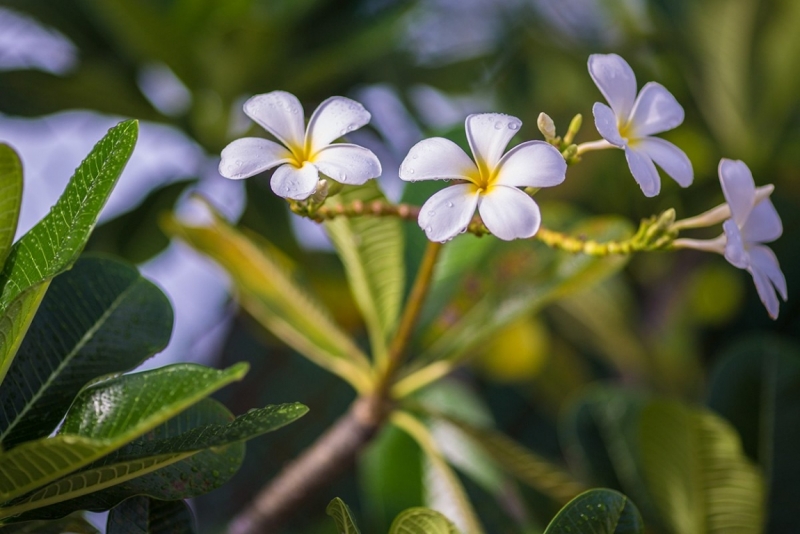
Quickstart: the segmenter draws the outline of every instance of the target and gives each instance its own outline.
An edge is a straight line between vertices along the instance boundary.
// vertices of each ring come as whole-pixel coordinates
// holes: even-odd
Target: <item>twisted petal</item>
[[[754,207],[741,230],[744,241],[748,243],[761,243],[773,241],[782,235],[783,228],[781,220],[771,200],[765,199]]]
[[[243,179],[257,174],[283,163],[287,163],[293,158],[291,152],[281,145],[265,139],[257,138],[243,138],[232,142],[222,151],[219,171],[222,176],[232,179]]]
[[[517,238],[527,238],[532,236],[538,231],[541,221],[541,214],[538,206],[532,198],[517,188],[499,185],[493,187],[485,194],[481,198],[478,209],[482,220],[491,233],[501,239],[508,241]]]
[[[617,54],[594,54],[589,57],[588,64],[589,73],[605,98],[616,116],[623,122],[627,120],[633,108],[636,97],[636,80],[635,75],[628,63]],[[607,138],[610,142],[614,142]]]
[[[767,274],[755,268],[747,268],[753,277],[758,295],[768,312],[771,318],[776,319],[779,312],[779,302],[776,293],[775,288],[771,282]]]
[[[317,168],[309,162],[305,162],[302,167],[298,168],[290,164],[286,164],[279,167],[273,174],[271,181],[271,187],[274,193],[281,197],[299,200],[305,199],[315,192],[319,178]]]
[[[774,253],[770,248],[763,245],[756,245],[750,249],[751,268],[765,274],[779,292],[785,302],[788,298],[788,294],[786,280],[782,272],[777,258]]]
[[[342,183],[360,185],[372,178],[380,176],[382,171],[380,162],[373,152],[358,145],[348,144],[334,144],[321,150],[313,157],[313,163],[320,172]]]
[[[691,162],[684,152],[672,143],[656,137],[647,137],[637,141],[637,149],[641,150],[648,156],[682,187],[688,187],[693,182],[693,170]]]
[[[640,186],[645,196],[652,197],[658,194],[660,190],[660,179],[656,168],[653,162],[647,154],[638,148],[625,147],[625,154],[631,171],[635,179]]]
[[[556,148],[549,144],[541,141],[531,141],[520,144],[505,154],[499,162],[495,181],[495,185],[517,186],[546,187],[558,185],[564,181],[567,165],[562,155]]]
[[[492,113],[474,114],[467,117],[466,122],[466,131],[469,144],[479,168],[484,165],[489,172],[495,169],[502,156],[509,141],[518,131],[522,124],[520,120],[515,117],[503,114]]]
[[[684,110],[671,93],[659,83],[649,81],[642,89],[637,97],[630,117],[629,126],[636,137],[643,137],[670,130],[681,124],[684,119]]]
[[[243,107],[245,113],[289,148],[297,149],[302,147],[304,132],[304,115],[302,106],[297,98],[288,92],[280,91],[275,91],[266,94],[256,95],[247,100]]]
[[[621,148],[625,146],[626,142],[621,136],[619,130],[616,116],[610,107],[597,101],[593,107],[593,113],[597,130],[604,139],[610,143]]]
[[[450,240],[466,229],[470,222],[477,206],[479,197],[476,187],[471,184],[459,184],[444,188],[429,198],[421,208],[418,223],[424,230],[429,240],[443,242]]]
[[[754,206],[756,192],[752,173],[744,162],[737,160],[732,160],[723,158],[718,167],[718,172],[724,196],[731,210],[733,221],[741,228],[745,225]]]
[[[329,145],[336,139],[367,124],[370,120],[371,116],[362,104],[345,97],[335,96],[323,101],[314,112],[309,122],[306,140],[306,145],[309,149],[309,154],[316,154],[316,152]]]
[[[739,228],[732,219],[728,219],[723,224],[723,228],[725,233],[726,241],[724,256],[731,264],[740,269],[748,268],[750,264],[750,259],[745,247]]]
[[[474,180],[478,172],[474,162],[469,157],[460,147],[450,140],[438,137],[422,140],[412,147],[399,168],[399,177],[406,181],[413,181],[443,179],[453,179]]]

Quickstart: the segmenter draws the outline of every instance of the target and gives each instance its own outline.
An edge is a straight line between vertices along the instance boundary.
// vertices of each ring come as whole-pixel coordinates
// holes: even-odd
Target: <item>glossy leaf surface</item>
[[[585,492],[576,497],[561,509],[545,530],[545,534],[572,534],[576,533],[607,534],[639,534],[644,532],[644,525],[636,506],[624,495],[616,491],[605,489],[593,489]]]

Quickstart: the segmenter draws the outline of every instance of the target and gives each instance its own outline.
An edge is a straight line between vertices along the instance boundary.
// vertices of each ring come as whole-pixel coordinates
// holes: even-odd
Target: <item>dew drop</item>
[[[455,205],[451,202],[447,202],[447,204],[446,204],[448,208],[453,208],[454,206]]]
[[[429,216],[433,216],[435,215],[435,211],[434,210],[430,210],[429,212],[428,210],[428,214]]]
[[[415,170],[411,168],[407,169],[407,171],[409,174],[414,174],[415,172]]]
[[[605,509],[605,505],[601,503],[599,504],[597,504],[596,507],[599,510],[603,510]]]
[[[494,128],[497,130],[501,130],[503,127],[503,126],[502,122],[498,121],[494,124]]]
[[[345,135],[347,133],[347,129],[341,129],[340,131],[340,135]]]
[[[432,232],[432,228],[433,227],[429,226],[425,228],[426,233],[428,233]]]
[[[243,163],[241,160],[236,160],[234,163],[235,167],[239,168],[240,167],[244,164]]]
[[[342,172],[339,177],[341,182],[345,182],[347,181],[347,177],[346,173]]]
[[[509,122],[508,124],[508,128],[511,130],[518,130],[520,126],[520,124],[516,122]]]

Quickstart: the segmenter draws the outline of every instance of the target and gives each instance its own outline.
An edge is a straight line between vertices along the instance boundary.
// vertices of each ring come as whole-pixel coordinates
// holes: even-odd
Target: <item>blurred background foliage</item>
[[[759,184],[775,183],[774,202],[784,222],[784,236],[773,245],[788,281],[789,297],[776,322],[769,321],[748,274],[731,267],[720,257],[691,252],[646,254],[615,263],[598,284],[582,284],[527,307],[492,333],[438,396],[453,404],[464,403],[529,448],[552,460],[575,462],[566,452],[571,418],[623,387],[617,398],[661,396],[709,407],[729,420],[742,437],[745,452],[764,469],[773,507],[767,522],[770,532],[794,532],[785,509],[800,496],[797,423],[800,414],[799,315],[800,229],[800,69],[800,1],[785,0],[0,0],[0,121],[86,110],[168,126],[201,150],[192,170],[151,184],[96,231],[88,248],[117,254],[137,263],[154,261],[170,243],[158,227],[158,216],[206,181],[220,148],[242,134],[262,135],[239,111],[249,95],[280,89],[296,93],[308,113],[327,96],[341,94],[361,100],[373,114],[372,126],[354,137],[380,154],[386,175],[382,183],[391,197],[400,195],[396,169],[410,145],[427,135],[462,136],[464,115],[476,111],[500,111],[522,118],[521,139],[540,138],[535,121],[541,110],[553,117],[561,134],[575,113],[585,116],[577,142],[597,139],[590,107],[602,98],[585,69],[589,53],[618,52],[633,66],[640,86],[651,79],[663,83],[686,109],[686,123],[664,136],[686,151],[695,166],[695,184],[685,191],[666,178],[661,196],[649,200],[639,192],[619,151],[591,153],[569,171],[565,185],[539,194],[547,225],[563,229],[586,217],[614,213],[636,225],[639,219],[674,206],[680,218],[696,214],[723,201],[715,167],[722,156],[746,161]],[[238,389],[225,390],[222,401],[237,413],[257,405],[299,400],[312,410],[277,441],[251,441],[245,466],[228,486],[196,503],[203,532],[223,524],[266,480],[342,413],[354,394],[346,386],[283,347],[246,315],[228,316],[214,358],[219,367],[248,359],[253,369]],[[398,431],[385,432],[359,465],[358,472],[310,501],[291,528],[291,532],[329,532],[324,506],[336,494],[352,505],[367,530],[380,532],[401,509],[421,504],[426,468],[413,441]],[[284,202],[270,193],[267,176],[246,182],[247,204],[221,197],[210,200],[240,216],[240,224],[277,244],[348,329],[365,337],[340,264],[308,226],[291,223]],[[528,271],[535,287],[537,270],[556,261],[541,247],[474,239],[465,248],[465,237],[452,243],[468,258],[436,288],[420,339],[422,349],[447,332],[450,325],[487,291],[501,287],[511,274]],[[480,472],[465,482],[492,533],[545,525],[557,508],[538,491],[517,489]],[[680,532],[635,498],[637,492],[595,458],[583,461],[585,481],[629,491],[655,532]],[[424,238],[415,224],[406,225],[408,266],[418,263]],[[58,150],[43,144],[22,159],[59,158]],[[607,409],[585,431],[590,435],[615,415]],[[420,202],[427,193],[409,187],[405,197]],[[500,508],[485,499],[487,488],[494,488]],[[1,130],[14,146],[16,129]]]

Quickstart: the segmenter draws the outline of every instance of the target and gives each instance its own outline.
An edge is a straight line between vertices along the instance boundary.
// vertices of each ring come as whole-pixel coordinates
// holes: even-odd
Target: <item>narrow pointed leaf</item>
[[[10,146],[0,143],[0,265],[3,265],[13,241],[16,232],[22,198],[23,180],[22,166],[18,156]]]
[[[422,507],[417,507],[406,510],[397,516],[390,529],[388,534],[459,534],[459,530],[445,516],[440,513],[430,509]]]
[[[118,377],[89,387],[79,394],[69,411],[59,433],[55,436],[25,443],[0,454],[0,501],[7,501],[47,484],[99,459],[154,428],[230,382],[241,379],[247,370],[247,365],[240,364],[223,371],[219,371],[192,364],[178,364],[150,371]]]
[[[107,519],[106,534],[191,534],[196,532],[193,513],[184,501],[161,501],[142,496],[127,499],[111,510]]]
[[[58,518],[78,510],[105,511],[131,496],[144,495],[163,500],[174,500],[194,497],[209,492],[228,480],[238,470],[244,455],[243,441],[281,427],[306,413],[307,409],[299,404],[272,406],[250,412],[235,419],[225,407],[212,399],[204,399],[144,436],[82,470],[14,502],[6,512],[25,512],[20,519]]]
[[[326,508],[326,514],[334,519],[337,527],[338,534],[360,534],[360,531],[355,523],[349,508],[343,500],[337,497],[330,502]]]
[[[325,222],[325,227],[344,265],[351,291],[367,326],[374,355],[379,359],[385,357],[390,336],[394,331],[398,319],[405,283],[404,250],[404,238],[401,222],[394,217],[339,217]],[[365,204],[385,199],[373,180],[363,186],[346,190],[327,201],[326,205],[333,207],[359,201]]]
[[[185,224],[171,216],[162,221],[166,232],[185,241],[194,248],[216,261],[229,273],[236,285],[241,305],[266,328],[296,350],[320,366],[342,377],[359,390],[368,389],[370,381],[367,358],[351,339],[335,324],[326,310],[287,273],[279,258],[273,257],[266,248],[260,246],[215,215],[205,227]]]
[[[89,257],[78,260],[73,268],[54,279],[11,367],[0,391],[0,442],[6,450],[20,443],[49,435],[62,419],[73,399],[86,383],[97,377],[129,370],[166,346],[171,334],[173,318],[170,303],[159,289],[140,275],[134,267],[110,259]]]
[[[655,503],[673,533],[710,534],[760,532],[764,521],[764,483],[758,470],[743,453],[739,436],[729,423],[707,410],[690,408],[674,401],[654,401],[643,409],[639,429],[643,467]]]
[[[593,489],[585,492],[576,497],[561,509],[545,530],[545,534],[573,534],[577,533],[608,534],[640,534],[644,532],[644,525],[636,506],[624,495],[613,490],[605,489]]]

